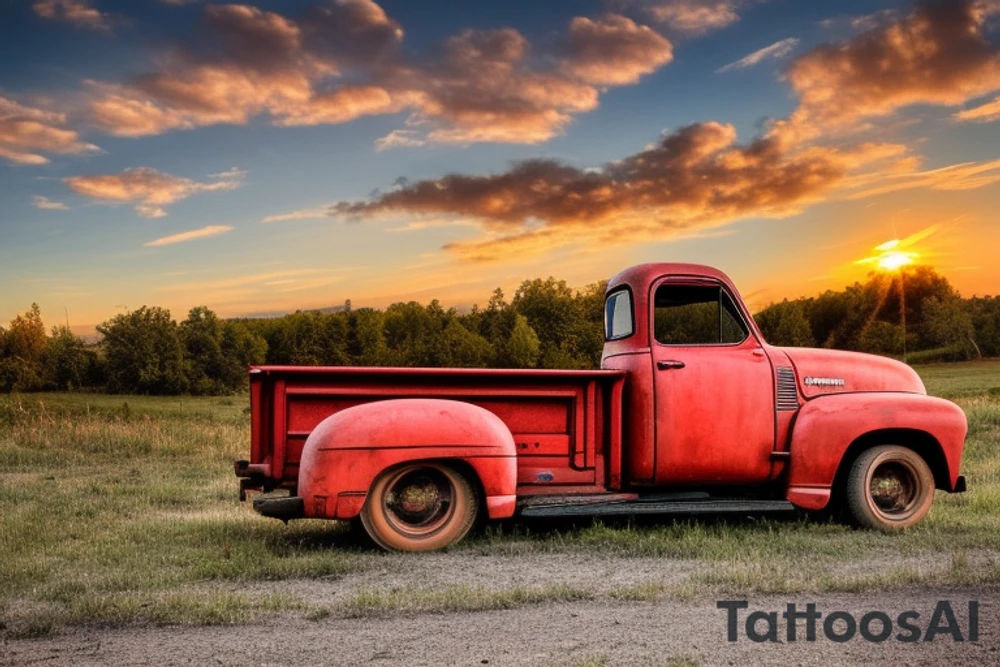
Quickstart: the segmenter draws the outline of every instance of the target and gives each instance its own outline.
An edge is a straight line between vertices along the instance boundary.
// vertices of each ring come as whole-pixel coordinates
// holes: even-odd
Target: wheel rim
[[[904,461],[893,460],[879,464],[873,470],[869,484],[869,499],[873,509],[888,518],[901,519],[912,513],[918,504],[920,484],[916,470]]]
[[[445,526],[455,511],[455,491],[453,481],[442,471],[435,468],[422,467],[402,470],[387,482],[382,501],[388,523],[395,531],[408,537],[426,537],[435,533]]]

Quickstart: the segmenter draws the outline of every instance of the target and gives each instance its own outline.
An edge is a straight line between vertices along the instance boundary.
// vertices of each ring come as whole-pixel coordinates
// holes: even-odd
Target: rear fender
[[[880,444],[896,444],[910,447],[922,455],[933,472],[937,487],[949,491],[955,491],[958,485],[959,470],[967,427],[966,417],[961,409],[949,401],[920,394],[880,392],[831,395],[815,398],[801,408],[796,418],[789,450],[791,454],[786,495],[788,500],[799,507],[812,510],[823,509],[828,503],[839,471],[866,448]]]
[[[449,461],[470,475],[481,491],[489,518],[507,518],[515,512],[517,465],[515,445],[510,431],[498,417],[483,408],[460,401],[436,399],[397,399],[374,402],[352,407],[332,415],[317,425],[306,441],[300,462],[298,492],[304,501],[305,517],[347,519],[358,516],[374,479],[384,470],[401,464],[422,461]]]

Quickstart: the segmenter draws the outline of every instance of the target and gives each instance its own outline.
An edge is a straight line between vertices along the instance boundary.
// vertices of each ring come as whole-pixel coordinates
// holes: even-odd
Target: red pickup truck
[[[375,542],[388,549],[416,551],[439,549],[460,540],[479,517],[621,515],[830,508],[858,526],[894,531],[917,524],[928,514],[936,488],[952,493],[966,490],[959,469],[967,426],[964,413],[954,403],[928,396],[918,375],[905,364],[883,357],[830,350],[776,347],[766,344],[732,282],[719,270],[691,264],[646,264],[623,271],[608,282],[605,312],[605,343],[601,370],[573,371],[260,366],[250,369],[251,457],[234,464],[242,492],[288,489],[288,496],[258,495],[254,508],[266,517],[360,520]]]

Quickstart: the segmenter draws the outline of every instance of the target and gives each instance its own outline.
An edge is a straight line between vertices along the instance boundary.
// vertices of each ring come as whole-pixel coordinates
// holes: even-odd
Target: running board
[[[753,513],[783,511],[791,511],[796,508],[791,502],[780,500],[706,499],[708,500],[672,500],[646,501],[642,500],[623,502],[597,503],[582,505],[547,505],[525,506],[520,510],[520,516],[528,517],[601,516],[618,515],[659,514],[705,514],[728,513]]]

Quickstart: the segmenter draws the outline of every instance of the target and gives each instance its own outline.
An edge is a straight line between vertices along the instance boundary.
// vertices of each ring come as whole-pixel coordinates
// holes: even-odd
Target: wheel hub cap
[[[881,465],[875,470],[870,482],[870,492],[872,499],[879,510],[890,514],[905,512],[910,509],[916,499],[916,481],[913,472],[907,467],[899,463],[894,462]]]

